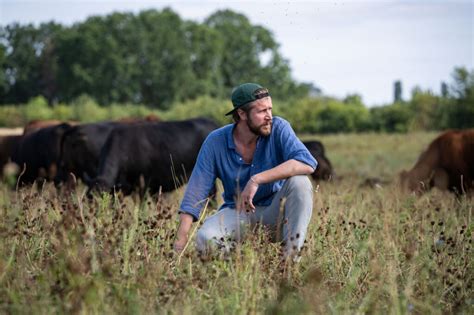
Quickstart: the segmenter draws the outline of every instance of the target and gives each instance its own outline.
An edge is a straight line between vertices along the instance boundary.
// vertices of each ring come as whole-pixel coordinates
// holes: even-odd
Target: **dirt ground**
[[[0,136],[15,135],[20,135],[23,133],[23,129],[22,127],[19,127],[15,128],[0,128]]]

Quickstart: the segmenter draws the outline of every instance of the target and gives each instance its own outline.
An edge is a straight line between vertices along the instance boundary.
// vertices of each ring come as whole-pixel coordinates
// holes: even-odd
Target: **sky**
[[[356,93],[361,95],[364,103],[369,106],[388,104],[393,101],[393,85],[396,80],[402,81],[404,99],[409,99],[414,86],[439,94],[441,82],[452,83],[452,74],[455,67],[463,66],[474,71],[474,0],[382,0],[310,1],[266,1],[224,1],[190,0],[186,1],[114,0],[0,0],[0,26],[16,22],[23,24],[32,23],[36,25],[52,20],[65,25],[83,21],[91,15],[104,15],[114,12],[139,12],[146,9],[161,9],[168,7],[180,15],[182,19],[201,22],[217,10],[228,9],[244,14],[255,25],[260,25],[270,30],[280,45],[280,52],[289,62],[294,79],[300,82],[310,82],[322,89],[324,94],[340,98]]]

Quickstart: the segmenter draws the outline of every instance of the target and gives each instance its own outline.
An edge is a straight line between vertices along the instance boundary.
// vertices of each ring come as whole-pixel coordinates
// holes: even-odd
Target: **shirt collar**
[[[235,150],[236,148],[233,137],[233,132],[237,124],[238,123],[234,123],[230,125],[230,126],[227,130],[227,142],[228,148],[233,149]],[[262,137],[259,136],[257,139],[257,148],[262,140]],[[273,130],[272,131],[273,133]]]
[[[235,144],[233,138],[233,131],[236,126],[236,123],[233,123],[227,130],[227,140],[228,148],[236,150]]]

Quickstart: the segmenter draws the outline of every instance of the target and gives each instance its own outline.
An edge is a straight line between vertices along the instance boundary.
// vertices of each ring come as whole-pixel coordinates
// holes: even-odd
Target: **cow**
[[[218,127],[213,121],[201,118],[187,120],[153,123],[134,124],[117,127],[111,132],[100,154],[99,171],[98,175],[89,186],[90,190],[101,190],[110,191],[114,188],[120,190],[125,194],[129,194],[139,187],[141,195],[147,188],[152,195],[158,191],[167,192],[172,191],[185,182],[193,169],[198,153],[203,142],[209,133]]]
[[[58,185],[62,182],[69,182],[71,173],[76,178],[86,182],[96,177],[99,159],[100,151],[110,133],[115,127],[121,124],[117,122],[107,121],[105,122],[84,124],[75,126],[66,131],[62,139],[60,147],[59,167],[57,175],[55,179],[55,184]]]
[[[47,127],[58,125],[62,123],[67,123],[60,120],[30,120],[25,126],[23,130],[23,135],[26,135],[34,132],[39,130],[40,129]],[[77,124],[77,122],[67,122],[68,124],[73,125]]]
[[[43,128],[31,133],[24,135],[18,145],[12,157],[12,161],[18,165],[21,171],[20,178],[20,184],[26,184],[33,183],[36,179],[50,180],[54,178],[56,174],[60,148],[61,139],[65,132],[71,128],[71,124],[63,123],[58,125]]]
[[[400,182],[403,190],[417,193],[421,193],[433,187],[443,190],[448,190],[460,194],[467,192],[474,187],[474,128],[467,130],[450,130],[443,133],[433,140],[425,151],[421,154],[413,168],[409,171],[402,171],[400,174]]]
[[[153,122],[157,122],[162,120],[156,115],[154,114],[150,114],[143,117],[126,117],[118,119],[115,121],[122,123],[133,123],[146,121]]]
[[[318,164],[317,169],[310,176],[316,181],[323,180],[327,180],[331,179],[334,175],[333,169],[330,161],[325,155],[325,150],[323,144],[319,141],[304,141],[303,143],[307,148],[314,158],[317,160]]]
[[[161,120],[156,116],[151,114],[143,118],[122,118],[115,121],[109,121],[79,125],[72,128],[64,134],[61,145],[60,162],[58,173],[55,179],[56,186],[63,182],[67,182],[72,185],[72,182],[76,179],[80,179],[86,183],[97,176],[98,167],[100,152],[107,138],[112,130],[116,127],[121,125],[130,124],[141,123],[146,121],[151,122],[156,122]]]
[[[9,135],[5,136],[0,136],[0,176],[3,174],[4,168],[6,164],[10,162],[13,155],[22,137],[21,135]]]

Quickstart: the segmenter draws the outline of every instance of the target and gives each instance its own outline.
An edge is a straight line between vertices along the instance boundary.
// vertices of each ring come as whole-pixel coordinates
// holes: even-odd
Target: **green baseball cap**
[[[260,85],[255,83],[244,83],[235,88],[232,93],[231,98],[234,107],[231,111],[226,114],[226,116],[232,114],[239,108],[249,103],[254,101],[265,97],[270,96],[268,90],[264,88]]]

